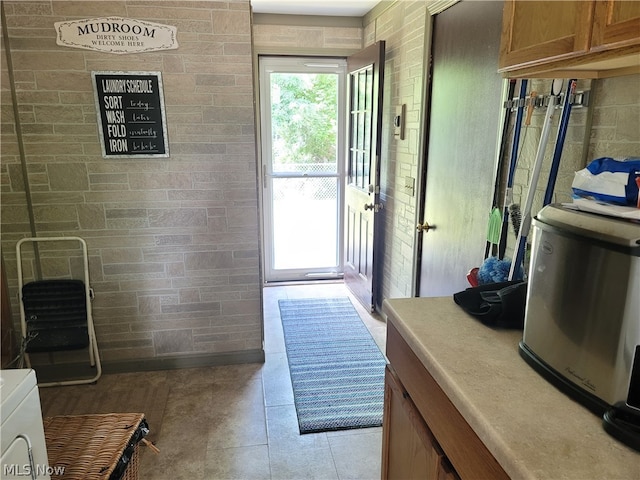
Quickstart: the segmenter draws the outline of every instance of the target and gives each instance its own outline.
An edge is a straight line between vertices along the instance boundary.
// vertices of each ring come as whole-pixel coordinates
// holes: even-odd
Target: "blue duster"
[[[487,258],[479,268],[477,277],[480,284],[504,282],[508,280],[511,264],[511,260],[507,258],[501,260],[494,256]],[[513,280],[518,280],[524,277],[521,265],[515,273]]]

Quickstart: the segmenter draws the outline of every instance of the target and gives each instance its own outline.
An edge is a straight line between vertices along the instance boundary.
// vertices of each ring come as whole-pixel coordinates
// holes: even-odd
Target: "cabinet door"
[[[533,65],[563,58],[569,58],[583,54],[589,51],[594,11],[594,1],[526,1],[506,0],[504,4],[500,59],[500,68]]]
[[[593,51],[605,50],[607,49],[640,44],[640,2],[636,1],[606,0],[597,0],[595,7],[595,13],[591,46]]]
[[[457,473],[446,457],[441,458],[441,463],[439,467],[438,480],[461,480]]]
[[[382,479],[405,479],[438,480],[445,477],[441,476],[441,466],[443,462],[443,454],[433,436],[408,395],[393,372],[387,367],[385,378],[385,406],[383,426],[383,446]]]

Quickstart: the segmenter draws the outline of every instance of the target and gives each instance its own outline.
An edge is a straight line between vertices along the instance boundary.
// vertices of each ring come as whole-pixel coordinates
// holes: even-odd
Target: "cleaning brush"
[[[511,204],[509,207],[509,216],[513,226],[514,232],[517,239],[521,226],[522,216],[519,204]]]

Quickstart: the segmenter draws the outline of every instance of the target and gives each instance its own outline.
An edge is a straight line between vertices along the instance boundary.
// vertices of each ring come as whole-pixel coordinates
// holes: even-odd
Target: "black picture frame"
[[[169,157],[169,149],[166,122],[162,78],[160,72],[92,72],[99,132],[103,158]]]

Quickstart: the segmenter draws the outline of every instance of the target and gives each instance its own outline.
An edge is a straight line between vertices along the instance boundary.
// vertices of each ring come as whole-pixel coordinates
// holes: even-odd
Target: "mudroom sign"
[[[103,158],[122,157],[168,157],[169,153],[162,85],[161,72],[92,72]]]

